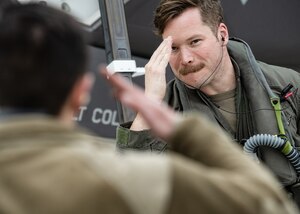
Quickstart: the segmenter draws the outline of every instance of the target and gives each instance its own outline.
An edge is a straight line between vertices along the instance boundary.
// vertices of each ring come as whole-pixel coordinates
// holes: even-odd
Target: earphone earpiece
[[[222,42],[221,46],[224,46],[225,40],[225,39],[222,35],[221,40],[222,41],[221,44]]]

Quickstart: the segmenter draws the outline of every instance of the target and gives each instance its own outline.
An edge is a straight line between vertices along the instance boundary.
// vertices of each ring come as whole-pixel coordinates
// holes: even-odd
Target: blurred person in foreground
[[[223,132],[213,127],[205,118],[192,116],[183,119],[170,110],[145,98],[141,91],[129,86],[117,76],[110,76],[110,81],[114,84],[122,101],[140,111],[158,136],[169,142],[175,152],[164,156],[136,152],[116,153],[114,145],[104,142],[77,126],[72,117],[87,100],[92,86],[92,77],[86,70],[86,47],[77,22],[72,17],[57,10],[40,4],[10,5],[4,9],[0,18],[0,154],[0,213],[9,214],[86,213],[129,214],[200,213],[287,214],[296,214],[297,210],[282,191],[276,181],[267,171],[246,158]],[[133,97],[149,107],[131,105]],[[104,68],[103,75],[109,75]]]

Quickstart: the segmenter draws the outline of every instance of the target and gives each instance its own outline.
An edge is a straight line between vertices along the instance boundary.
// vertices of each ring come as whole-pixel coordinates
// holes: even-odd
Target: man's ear
[[[94,76],[90,73],[86,73],[80,78],[74,86],[73,90],[71,94],[70,101],[71,107],[76,111],[78,110],[80,106],[88,104],[90,100],[90,94],[94,81]]]
[[[227,26],[223,23],[222,22],[219,26],[218,32],[219,36],[218,34],[219,37],[218,37],[222,44],[222,46],[227,45],[229,37]]]

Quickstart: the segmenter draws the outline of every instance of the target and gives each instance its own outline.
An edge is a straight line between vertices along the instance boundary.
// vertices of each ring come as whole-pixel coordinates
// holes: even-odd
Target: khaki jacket
[[[39,115],[28,115],[5,118],[1,118],[0,129],[0,213],[6,214],[45,214],[52,213],[59,214],[78,213],[83,214],[96,213],[119,214],[180,214],[185,213],[236,214],[291,214],[297,212],[272,176],[264,169],[242,154],[239,148],[230,142],[229,138],[203,118],[193,116],[180,123],[169,141],[175,152],[164,155],[132,152],[116,153],[114,145],[92,136],[77,128],[71,128],[59,123],[56,119]]]

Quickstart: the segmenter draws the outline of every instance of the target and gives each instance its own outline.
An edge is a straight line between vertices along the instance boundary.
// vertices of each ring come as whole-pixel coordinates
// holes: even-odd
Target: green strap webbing
[[[281,151],[284,155],[288,155],[291,151],[293,148],[289,141],[286,141],[283,148],[282,147]]]
[[[271,97],[271,102],[274,108],[277,122],[279,130],[280,135],[285,136],[285,130],[283,124],[281,114],[281,112],[282,108],[281,110],[280,99],[277,97]]]
[[[286,137],[285,132],[284,126],[282,121],[281,110],[282,110],[281,108],[280,99],[277,97],[271,97],[271,101],[272,105],[274,108],[277,122],[279,130],[280,136],[280,137],[285,139],[286,141],[283,148],[282,148],[281,152],[286,155],[289,154],[292,149],[292,147],[290,143]]]

